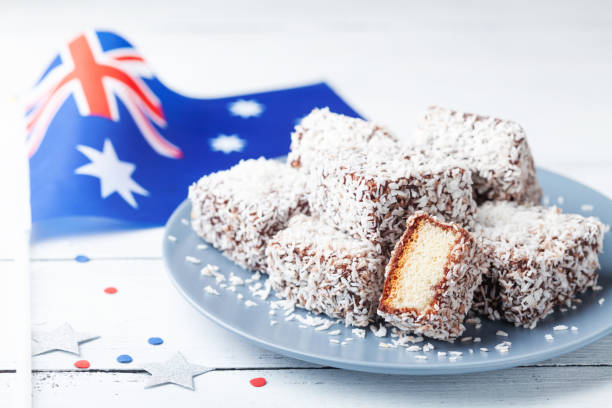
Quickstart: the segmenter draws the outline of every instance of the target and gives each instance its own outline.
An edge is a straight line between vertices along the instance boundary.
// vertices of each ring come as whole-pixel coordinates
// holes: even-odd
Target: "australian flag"
[[[143,56],[123,37],[108,31],[92,31],[77,36],[55,57],[33,89],[26,112],[27,142],[30,164],[32,219],[36,221],[59,217],[85,216],[104,217],[161,225],[186,196],[188,186],[204,174],[228,168],[240,160],[262,156],[277,157],[287,154],[292,127],[315,107],[328,107],[335,112],[358,116],[330,87],[323,83],[296,88],[215,99],[195,99],[181,95],[167,88],[154,75]]]

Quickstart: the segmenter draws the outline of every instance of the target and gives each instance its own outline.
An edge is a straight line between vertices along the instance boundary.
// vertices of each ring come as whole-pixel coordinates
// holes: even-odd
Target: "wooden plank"
[[[126,407],[135,405],[148,407],[189,406],[239,406],[261,407],[278,406],[307,407],[318,406],[329,407],[348,406],[357,408],[378,406],[463,407],[519,406],[524,407],[579,407],[608,406],[612,385],[612,367],[597,367],[586,370],[578,367],[561,368],[519,368],[471,375],[418,377],[377,375],[330,369],[274,370],[239,370],[213,371],[195,378],[195,392],[172,385],[149,389],[143,389],[147,373],[38,372],[34,376],[34,405],[41,408],[50,407],[76,408],[85,405]],[[0,402],[12,389],[12,380],[8,374],[0,375]],[[249,385],[249,379],[263,375],[269,383],[263,388],[255,388]]]
[[[32,274],[32,306],[35,328],[52,327],[67,320],[76,328],[102,335],[100,339],[82,345],[82,357],[91,361],[93,367],[101,369],[131,369],[143,363],[164,358],[179,349],[203,364],[224,368],[283,367],[307,367],[312,365],[275,354],[259,348],[221,328],[204,318],[182,299],[167,277],[161,260],[114,260],[110,261],[93,261],[82,264],[64,261],[48,262],[34,262]],[[612,335],[586,348],[543,364],[548,365],[612,365]],[[70,369],[77,356],[56,352],[34,358],[34,368],[39,369]],[[12,340],[9,336],[0,336],[0,369],[14,369]],[[118,354],[131,354],[136,362],[130,366],[121,365],[115,361]],[[149,336],[164,337],[165,345],[158,347],[149,346],[146,341]],[[116,286],[119,291],[114,295],[107,295],[102,290],[108,286]],[[2,310],[11,310],[7,301]],[[15,315],[7,312],[6,317]]]

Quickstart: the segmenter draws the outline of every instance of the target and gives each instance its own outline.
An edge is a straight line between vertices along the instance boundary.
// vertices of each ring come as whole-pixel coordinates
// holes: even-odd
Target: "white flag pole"
[[[15,168],[15,186],[16,210],[14,227],[16,240],[15,245],[15,288],[16,294],[15,299],[21,303],[17,305],[22,312],[16,323],[17,327],[16,358],[16,383],[13,403],[16,408],[20,407],[30,408],[32,404],[31,310],[30,269],[30,242],[31,220],[29,176],[29,161],[27,157],[25,143],[25,133],[24,106],[19,98],[14,96],[9,103],[11,116],[10,121],[14,127],[6,136],[14,139],[13,147]]]

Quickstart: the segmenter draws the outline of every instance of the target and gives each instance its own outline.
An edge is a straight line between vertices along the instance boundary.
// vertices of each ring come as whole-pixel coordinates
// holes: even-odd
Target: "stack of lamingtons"
[[[492,319],[501,319],[532,328],[558,305],[569,304],[577,294],[596,284],[605,226],[595,218],[563,213],[557,208],[540,207],[542,193],[537,180],[534,163],[523,129],[516,122],[433,107],[426,111],[410,140],[400,142],[380,125],[333,113],[326,109],[316,109],[302,120],[291,136],[291,149],[286,163],[263,159],[242,161],[233,168],[208,175],[190,187],[189,196],[192,203],[192,225],[197,233],[242,267],[267,273],[277,295],[313,312],[344,319],[347,325],[364,326],[379,318],[399,329],[451,342],[463,333],[465,316],[471,308]]]

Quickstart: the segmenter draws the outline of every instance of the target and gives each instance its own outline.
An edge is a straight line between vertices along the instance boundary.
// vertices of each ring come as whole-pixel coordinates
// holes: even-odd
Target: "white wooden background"
[[[411,6],[404,2],[330,1],[147,1],[140,4],[125,1],[0,3],[0,95],[4,98],[28,88],[43,70],[59,46],[83,28],[98,27],[118,30],[139,48],[167,86],[193,96],[229,95],[327,79],[361,113],[387,124],[399,134],[408,133],[419,110],[434,103],[516,119],[525,126],[538,165],[570,176],[612,197],[612,79],[612,6],[605,2],[523,1],[419,2]],[[161,228],[43,240],[32,247],[32,317],[35,327],[49,327],[66,320],[78,328],[102,335],[101,339],[82,345],[82,357],[93,363],[90,371],[78,371],[72,366],[77,357],[59,352],[34,358],[34,407],[119,406],[303,406],[373,406],[397,404],[404,406],[609,406],[612,396],[612,336],[571,354],[532,366],[456,377],[396,377],[358,373],[314,366],[259,349],[205,320],[181,299],[166,277],[161,258]],[[13,134],[0,136],[0,226],[0,398],[0,407],[8,404],[15,382],[15,345],[12,335],[21,316],[12,288],[15,278],[13,256],[15,236],[9,232],[17,206],[11,199],[16,184]],[[144,391],[145,373],[139,369],[141,363],[162,360],[179,349],[193,362],[218,368],[195,379],[195,393],[172,385]],[[248,385],[249,378],[265,376],[270,384],[258,390]],[[114,359],[123,352],[134,356],[134,363],[120,366]],[[155,349],[145,342],[149,336],[161,336],[166,344]],[[92,257],[89,263],[77,264],[72,257],[81,253]],[[117,286],[119,293],[110,297],[102,292],[105,286]]]

